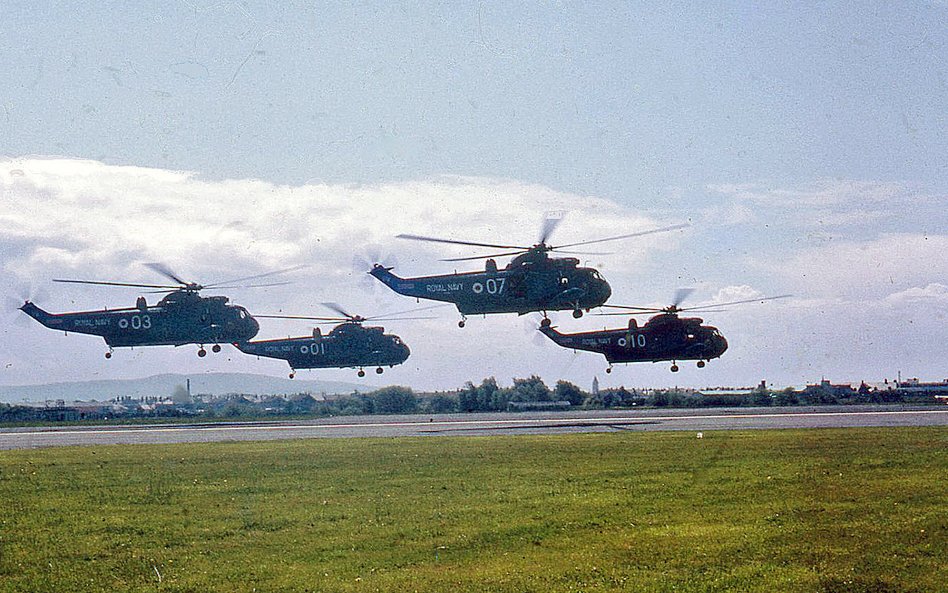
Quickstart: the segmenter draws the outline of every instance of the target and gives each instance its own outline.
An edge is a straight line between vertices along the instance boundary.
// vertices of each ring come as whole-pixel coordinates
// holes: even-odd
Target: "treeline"
[[[307,393],[263,398],[236,394],[207,401],[158,405],[132,405],[130,398],[120,398],[114,404],[102,403],[97,410],[86,403],[81,409],[67,407],[47,408],[0,404],[0,423],[47,422],[62,422],[90,420],[128,420],[178,417],[218,419],[290,416],[331,416],[387,414],[496,412],[529,408],[552,409],[574,408],[593,409],[643,407],[718,407],[823,405],[869,403],[932,403],[936,401],[932,395],[920,395],[897,390],[873,390],[863,385],[856,389],[846,386],[817,385],[801,390],[787,389],[775,391],[760,387],[748,393],[703,394],[694,390],[671,389],[642,391],[623,387],[602,389],[592,394],[567,381],[559,380],[551,390],[539,376],[513,380],[513,386],[501,387],[493,376],[483,380],[477,385],[470,381],[461,389],[449,392],[417,393],[407,386],[392,386],[365,393],[356,393],[319,400]]]

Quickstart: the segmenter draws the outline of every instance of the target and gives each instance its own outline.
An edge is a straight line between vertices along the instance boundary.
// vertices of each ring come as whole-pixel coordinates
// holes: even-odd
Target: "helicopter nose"
[[[253,338],[258,333],[260,328],[259,324],[256,319],[252,317],[248,317],[247,322],[248,339]]]
[[[728,345],[727,341],[724,337],[720,335],[715,335],[712,341],[712,348],[715,357],[721,356],[727,349]]]
[[[599,302],[604,303],[611,297],[612,292],[611,287],[607,281],[601,280],[598,287]]]
[[[403,362],[409,358],[410,354],[410,350],[409,348],[405,343],[401,344],[401,362]]]

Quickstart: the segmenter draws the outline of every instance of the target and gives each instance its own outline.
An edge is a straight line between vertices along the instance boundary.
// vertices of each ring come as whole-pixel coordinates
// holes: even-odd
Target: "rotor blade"
[[[263,278],[285,273],[307,267],[306,263],[299,265],[279,270],[269,272],[225,281],[217,282],[213,284],[205,285],[204,288],[211,288],[218,287],[222,285],[229,284],[251,280]]]
[[[657,310],[643,311],[615,312],[609,313],[592,313],[589,315],[598,316],[623,316],[646,315],[653,315],[662,313],[662,310],[656,309]]]
[[[724,307],[734,305],[751,303],[755,303],[786,298],[792,297],[792,294],[787,294],[770,297],[765,297],[720,303],[707,303],[693,307],[681,309],[681,311],[694,311],[700,309],[705,309],[711,307]]]
[[[292,282],[287,281],[285,282],[280,282],[260,284],[240,285],[224,286],[220,286],[216,285],[209,287],[205,287],[205,289],[215,290],[228,289],[233,289],[252,288],[261,287],[280,286],[292,284]]]
[[[688,296],[694,292],[695,288],[680,288],[676,290],[676,291],[672,305],[672,307],[677,308]]]
[[[671,231],[689,227],[690,225],[686,223],[670,226],[617,236],[602,239],[566,244],[557,246],[550,248],[558,250],[562,248],[569,247],[592,244],[610,241],[628,238]]]
[[[415,320],[426,320],[439,319],[438,317],[428,316],[423,317],[396,317],[374,318],[376,317],[362,319],[366,322],[373,321],[389,322],[390,321]]]
[[[114,286],[116,286],[147,288],[156,288],[172,290],[176,290],[182,288],[179,286],[157,285],[148,284],[128,283],[97,281],[74,280],[68,279],[53,279],[52,282],[69,283]]]
[[[645,313],[655,313],[664,311],[660,308],[650,307],[625,306],[619,305],[613,305],[605,304],[600,307],[607,308],[613,308],[627,310],[637,311]],[[616,314],[622,314],[620,313],[613,313]]]
[[[332,302],[322,302],[321,304],[326,307],[351,320],[357,317],[353,315],[344,310],[338,303]]]
[[[527,252],[527,250],[521,250],[512,252],[491,254],[487,255],[465,257],[459,258],[449,258],[438,260],[441,261],[449,262],[464,261],[469,261],[499,257],[504,257],[516,255]]]
[[[297,315],[278,315],[258,314],[254,314],[253,318],[265,318],[288,319],[312,320],[326,322],[343,322],[350,321],[350,318],[334,317],[299,316]]]
[[[392,316],[404,315],[410,313],[414,313],[428,310],[450,306],[450,304],[440,304],[436,305],[433,305],[396,312],[388,313],[367,317],[364,319],[369,320],[379,320],[386,319]]]
[[[160,262],[153,262],[149,263],[144,263],[145,266],[162,275],[182,285],[187,285],[188,283],[179,277],[164,264]]]
[[[612,255],[616,252],[586,252],[588,251],[557,250],[560,254],[579,255],[597,255],[601,256],[606,255]]]
[[[542,224],[541,232],[539,239],[538,244],[545,244],[549,238],[563,219],[563,216],[553,216],[547,215]]]
[[[442,243],[462,245],[486,247],[502,249],[512,249],[527,250],[531,247],[508,245],[489,244],[485,243],[472,242],[443,239],[407,234],[398,234],[396,238]]]

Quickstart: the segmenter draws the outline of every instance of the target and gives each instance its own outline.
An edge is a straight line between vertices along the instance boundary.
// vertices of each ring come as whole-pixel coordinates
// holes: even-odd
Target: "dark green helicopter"
[[[235,342],[233,345],[243,352],[248,354],[286,360],[291,369],[289,377],[294,378],[297,369],[330,368],[358,368],[358,377],[365,377],[364,367],[376,366],[376,373],[381,375],[384,366],[392,367],[406,361],[410,354],[408,346],[396,335],[384,333],[384,327],[363,327],[365,321],[384,320],[431,319],[431,317],[395,317],[404,314],[435,308],[427,307],[372,317],[364,317],[350,314],[336,303],[322,303],[327,307],[338,313],[341,317],[318,317],[283,315],[257,315],[262,318],[298,319],[315,321],[319,324],[339,324],[324,335],[319,327],[314,329],[312,335],[268,340]]]
[[[242,288],[281,285],[287,282],[263,284],[239,285],[234,284],[280,274],[296,269],[292,268],[206,285],[184,281],[161,263],[147,263],[149,268],[177,283],[173,285],[54,279],[55,282],[156,289],[149,292],[168,293],[156,304],[148,306],[145,297],[138,297],[135,307],[54,314],[45,311],[28,300],[20,309],[50,329],[101,336],[109,347],[104,357],[111,358],[113,348],[122,347],[199,344],[198,357],[206,356],[205,344],[212,344],[212,352],[220,352],[222,343],[250,340],[260,330],[257,321],[241,306],[227,304],[229,299],[224,296],[201,297],[198,292],[207,289]]]
[[[552,246],[546,242],[562,218],[547,217],[544,222],[538,243],[532,246],[503,245],[442,239],[406,234],[396,235],[402,239],[512,250],[488,255],[448,259],[441,261],[465,261],[487,259],[485,270],[480,271],[410,278],[401,278],[391,272],[392,268],[376,263],[369,273],[399,294],[412,297],[454,303],[463,317],[457,324],[464,328],[466,315],[501,313],[514,313],[521,314],[571,309],[575,318],[581,317],[584,311],[603,305],[611,295],[611,287],[596,269],[580,266],[577,258],[553,258],[548,256],[548,252],[568,248],[670,231],[687,227],[683,224],[626,234],[602,239]],[[505,267],[499,270],[493,257],[517,256]]]
[[[566,334],[557,331],[548,318],[542,320],[539,331],[557,344],[565,348],[602,353],[609,364],[605,372],[610,373],[614,363],[652,362],[671,361],[670,371],[679,372],[677,362],[683,360],[695,360],[699,368],[705,367],[707,361],[720,357],[728,348],[727,341],[717,328],[709,325],[703,325],[703,319],[696,317],[678,317],[681,312],[715,311],[722,307],[786,298],[792,295],[785,295],[702,305],[685,308],[679,306],[693,289],[679,289],[672,305],[663,308],[631,307],[616,305],[604,305],[608,308],[625,309],[625,313],[602,313],[598,315],[634,315],[645,314],[654,315],[640,327],[634,318],[630,320],[627,327]]]

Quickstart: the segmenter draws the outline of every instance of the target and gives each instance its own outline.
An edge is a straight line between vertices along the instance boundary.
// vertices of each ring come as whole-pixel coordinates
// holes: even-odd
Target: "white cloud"
[[[483,262],[443,263],[440,258],[474,255],[492,250],[400,241],[394,235],[407,233],[503,244],[532,245],[537,239],[544,212],[567,211],[551,242],[563,244],[649,229],[680,220],[661,221],[601,198],[574,195],[515,181],[464,177],[442,177],[419,181],[358,186],[315,184],[293,187],[256,180],[205,181],[194,173],[107,165],[93,161],[61,159],[21,159],[0,161],[0,267],[7,283],[65,278],[153,283],[163,280],[140,263],[162,261],[187,280],[209,283],[301,264],[310,266],[288,277],[294,284],[257,291],[228,291],[230,297],[254,312],[322,313],[317,303],[333,300],[362,315],[409,308],[415,304],[371,280],[365,291],[365,270],[352,270],[353,259],[373,250],[399,256],[398,272],[406,276],[474,269]],[[510,316],[471,323],[462,335],[455,326],[457,312],[448,308],[440,321],[392,328],[402,333],[416,354],[408,366],[420,369],[411,375],[421,387],[443,384],[442,375],[456,376],[456,365],[473,369],[469,341],[490,327],[496,338],[476,338],[477,344],[494,344],[479,354],[470,378],[478,379],[485,373],[524,373],[548,364],[519,329],[511,336],[507,324],[520,325]],[[595,262],[605,264],[609,281],[620,284],[635,276],[646,261],[678,247],[683,232],[673,232],[594,247],[615,254],[594,256]],[[54,311],[129,305],[138,291],[54,284],[47,305]],[[98,338],[72,336],[56,348],[87,352],[98,367],[104,346]],[[290,322],[265,323],[260,337],[305,333],[309,328]],[[5,343],[12,345],[53,337],[53,333],[33,325]],[[153,351],[129,357],[145,368],[156,368],[146,361],[173,360],[174,353]],[[37,366],[19,372],[71,372],[36,360]],[[91,361],[76,357],[74,373]],[[261,369],[281,368],[279,362],[261,362]],[[436,364],[441,370],[433,373],[427,364]]]
[[[902,221],[918,210],[943,199],[931,196],[916,188],[896,183],[843,180],[823,180],[793,188],[769,186],[764,184],[715,184],[707,186],[710,191],[725,197],[728,201],[710,210],[714,216],[724,221],[733,219],[739,222],[774,221],[793,227],[834,229],[878,226],[890,219]]]
[[[784,262],[765,262],[759,259],[759,264],[783,275],[789,284],[800,287],[800,295],[823,296],[842,295],[849,299],[879,299],[895,290],[904,289],[940,278],[948,278],[948,260],[943,256],[948,250],[948,235],[899,234],[885,234],[876,239],[865,241],[832,242],[816,247],[801,250]]]
[[[480,262],[446,263],[437,260],[492,251],[397,240],[395,234],[410,233],[485,242],[529,245],[536,241],[545,211],[568,211],[552,240],[560,244],[621,234],[686,220],[692,211],[663,219],[593,196],[579,196],[516,181],[453,176],[375,185],[309,184],[291,187],[258,180],[209,181],[192,172],[109,166],[98,162],[61,159],[0,160],[0,276],[6,287],[26,283],[47,289],[44,301],[53,312],[132,304],[138,291],[49,284],[54,277],[153,282],[161,280],[140,262],[163,261],[186,279],[207,283],[305,263],[311,266],[287,277],[294,284],[252,291],[226,291],[233,300],[258,313],[321,314],[320,301],[337,301],[356,314],[371,315],[418,306],[351,267],[355,257],[396,255],[400,274],[416,275],[475,269]],[[770,240],[757,218],[777,220],[776,210],[751,199],[737,201],[731,226],[696,225],[686,230],[590,247],[613,255],[582,256],[605,273],[618,304],[666,306],[679,286],[698,287],[684,305],[732,301],[793,292],[795,298],[701,314],[709,324],[719,327],[731,344],[727,354],[700,370],[689,364],[673,377],[665,363],[628,365],[607,376],[603,356],[536,344],[522,320],[510,315],[471,319],[464,330],[457,329],[455,309],[436,310],[437,320],[384,324],[407,341],[413,353],[407,364],[367,380],[370,384],[406,383],[419,388],[450,388],[494,374],[501,382],[538,372],[551,382],[562,377],[587,387],[596,374],[602,385],[669,385],[755,384],[761,379],[784,385],[816,380],[825,373],[841,380],[892,376],[897,368],[922,376],[944,374],[938,367],[948,342],[944,325],[948,236],[909,232],[862,234],[844,225],[837,233],[815,236],[811,228],[802,230],[804,241]],[[286,373],[285,362],[247,357],[231,350],[200,360],[187,347],[122,350],[109,362],[101,356],[106,346],[97,338],[58,334],[27,320],[27,325],[6,324],[0,344],[1,383],[141,376],[161,370]],[[623,325],[623,318],[586,317],[575,321],[566,313],[552,316],[565,332]],[[311,327],[291,321],[264,320],[260,338],[307,334]],[[352,370],[312,371],[312,377],[352,380]],[[726,188],[731,192],[754,192],[754,186]],[[873,208],[888,209],[881,197]]]

